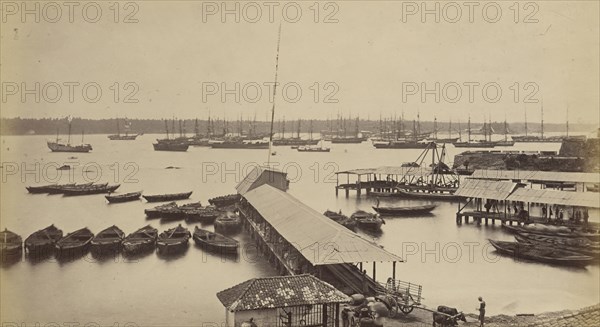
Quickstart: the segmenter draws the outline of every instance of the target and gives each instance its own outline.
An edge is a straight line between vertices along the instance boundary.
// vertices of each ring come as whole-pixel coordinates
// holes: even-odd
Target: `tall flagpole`
[[[276,89],[278,77],[278,64],[280,44],[281,34],[281,24],[280,22],[278,34],[277,50],[276,59],[275,82],[273,90],[273,101],[271,113],[271,117],[270,128],[268,158],[267,162],[267,166],[270,166],[270,158],[272,154],[272,145],[273,133],[274,123],[275,107],[276,93]]]

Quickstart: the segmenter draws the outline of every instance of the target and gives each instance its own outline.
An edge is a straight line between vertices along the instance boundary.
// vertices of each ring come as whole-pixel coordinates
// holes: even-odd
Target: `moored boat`
[[[149,225],[143,227],[128,235],[122,242],[122,250],[124,254],[129,255],[133,255],[138,254],[149,251],[154,250],[156,243],[158,233],[157,229],[156,229]]]
[[[228,194],[230,195],[219,196],[208,200],[209,203],[219,208],[220,207],[224,207],[234,205],[241,199],[241,195],[239,194]]]
[[[94,235],[88,228],[83,228],[76,231],[70,233],[65,236],[58,241],[56,243],[55,247],[59,256],[70,255],[82,255],[86,253],[89,248]]]
[[[222,253],[237,253],[239,246],[239,242],[236,240],[218,233],[211,232],[203,229],[201,229],[196,226],[194,230],[193,238],[196,244],[202,248],[206,250]]]
[[[352,214],[350,218],[356,220],[359,228],[375,231],[380,231],[382,225],[386,222],[377,215],[372,213],[367,212],[362,210],[359,210]]]
[[[106,195],[105,197],[108,201],[110,203],[120,203],[132,201],[139,200],[140,196],[141,196],[142,192],[131,192],[129,193],[113,195]]]
[[[56,188],[69,187],[77,185],[75,183],[71,183],[69,184],[54,184],[39,186],[27,186],[26,189],[27,189],[29,193],[35,194],[50,193],[51,190]]]
[[[148,202],[162,202],[178,200],[187,199],[190,197],[193,191],[189,191],[191,192],[175,193],[171,194],[149,195],[143,195],[142,197]]]
[[[502,225],[502,228],[510,232],[515,233],[525,233],[538,234],[550,236],[575,238],[586,238],[592,241],[596,242],[600,241],[600,233],[594,233],[579,231],[577,230],[573,231],[569,228],[565,226],[532,225],[526,226],[518,226]]]
[[[214,223],[214,227],[216,232],[223,233],[234,233],[240,230],[241,226],[241,220],[240,216],[233,212],[228,211],[226,212],[222,212],[216,219]]]
[[[121,186],[120,184],[112,185],[102,184],[104,185],[92,185],[81,187],[67,187],[62,189],[62,193],[66,196],[73,196],[88,195],[106,193],[110,193],[114,191]]]
[[[322,214],[325,216],[336,222],[353,231],[357,230],[356,229],[357,223],[355,219],[352,219],[347,216],[342,214],[340,210],[339,214],[333,211],[327,210]]]
[[[148,219],[149,218],[160,218],[163,214],[165,211],[173,208],[177,208],[177,204],[175,202],[171,202],[169,203],[163,204],[150,209],[145,209],[144,211]]]
[[[43,254],[47,254],[51,253],[54,249],[56,242],[63,237],[63,231],[59,229],[53,225],[51,225],[43,229],[36,231],[26,238],[24,243],[26,251],[31,254],[36,253]]]
[[[594,259],[593,257],[570,251],[549,247],[524,243],[489,240],[493,247],[500,253],[512,256],[515,258],[521,258],[545,263],[565,265],[576,266],[585,266],[590,264]]]
[[[590,244],[588,239],[568,238],[553,237],[544,235],[523,233],[524,234],[515,234],[515,239],[520,243],[526,243],[543,246],[558,248],[562,250],[565,250],[591,256],[597,259],[600,259],[600,248],[598,245],[594,246]]]
[[[158,236],[157,245],[159,253],[164,254],[170,254],[180,252],[188,248],[189,239],[191,235],[188,229],[180,225],[176,227],[168,230],[162,233]]]
[[[0,255],[3,260],[7,256],[14,256],[22,254],[22,237],[13,232],[6,229],[0,233]]]
[[[92,250],[97,252],[101,252],[118,251],[125,236],[124,232],[116,226],[114,225],[100,232],[93,238],[91,242]]]
[[[378,200],[378,205],[372,207],[376,212],[382,215],[388,215],[392,216],[399,215],[411,215],[426,214],[431,212],[436,206],[435,204],[424,205],[410,206],[380,206]]]

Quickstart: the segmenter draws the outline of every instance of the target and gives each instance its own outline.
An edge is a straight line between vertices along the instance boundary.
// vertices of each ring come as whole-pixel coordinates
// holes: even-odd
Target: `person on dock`
[[[543,205],[542,208],[542,216],[543,218],[547,218],[547,210],[546,205]]]
[[[588,226],[589,215],[587,207],[586,209],[584,209],[583,215],[583,219],[584,225]]]
[[[486,304],[482,297],[481,296],[478,298],[479,302],[479,308],[477,309],[479,312],[479,316],[478,320],[480,321],[480,327],[482,327],[484,326],[485,314],[485,310]]]
[[[492,206],[492,203],[491,205],[490,200],[487,200],[484,206],[486,210],[486,214],[489,215],[490,210]]]

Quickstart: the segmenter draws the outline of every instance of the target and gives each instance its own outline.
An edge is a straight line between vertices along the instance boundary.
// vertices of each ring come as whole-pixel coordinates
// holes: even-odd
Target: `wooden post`
[[[335,312],[334,323],[334,327],[339,327],[340,308],[340,307],[339,303],[335,303]]]
[[[373,265],[373,280],[376,281],[376,263],[374,260]]]
[[[392,274],[392,279],[394,279],[395,281],[396,277],[396,261],[393,261],[392,266],[393,269]]]
[[[323,304],[322,321],[323,326],[327,326],[328,325],[327,320],[328,320],[327,303]]]

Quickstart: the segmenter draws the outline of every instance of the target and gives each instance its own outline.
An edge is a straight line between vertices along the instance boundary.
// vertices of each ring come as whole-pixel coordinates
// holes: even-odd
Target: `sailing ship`
[[[185,152],[189,149],[189,144],[186,138],[182,136],[179,138],[175,138],[171,139],[169,136],[168,122],[165,120],[166,135],[166,139],[156,139],[157,143],[153,143],[153,147],[155,151],[166,151],[181,152]],[[180,135],[181,133],[181,120],[180,122]],[[173,124],[174,126],[174,119]]]
[[[312,145],[317,145],[321,139],[312,139],[312,120],[311,122],[310,139],[302,139],[300,135],[301,129],[301,121],[302,120],[298,119],[297,126],[297,133],[296,137],[292,137],[288,138],[285,137],[285,118],[282,124],[281,138],[273,140],[272,146],[289,146],[296,147]]]
[[[448,137],[446,138],[439,138],[438,135],[438,131],[439,131],[437,123],[437,119],[438,118],[434,117],[434,128],[433,132],[435,137],[428,140],[438,143],[450,143],[457,142],[459,138],[457,137],[452,137],[452,122],[453,121],[449,120],[448,129]]]
[[[424,141],[431,133],[421,133],[420,122],[420,114],[417,115],[417,120],[413,120],[413,129],[412,134],[409,134],[404,131],[404,120],[403,115],[399,130],[397,126],[394,127],[395,138],[387,141],[383,140],[374,141],[373,146],[378,149],[424,149],[429,146],[430,142]],[[393,125],[398,125],[396,120]]]
[[[497,143],[487,140],[487,134],[486,134],[486,139],[482,140],[472,140],[470,135],[474,134],[471,129],[471,120],[469,116],[468,123],[468,127],[467,131],[468,133],[468,141],[464,142],[461,140],[457,142],[453,142],[454,147],[459,148],[494,148]],[[490,139],[491,137],[491,132],[493,132],[490,125],[487,125],[484,121],[484,125],[481,130],[481,131],[485,132],[490,131]]]
[[[352,144],[361,143],[367,139],[360,134],[359,127],[359,118],[357,117],[355,121],[355,129],[353,135],[347,135],[346,123],[345,119],[341,118],[342,130],[343,134],[340,136],[339,129],[337,134],[331,138],[331,142],[335,144]],[[338,124],[340,121],[338,119]]]
[[[135,140],[139,134],[129,134],[131,123],[127,121],[125,121],[125,126],[124,124],[125,130],[125,134],[121,136],[119,125],[119,121],[117,118],[116,122],[117,128],[117,134],[110,135],[107,137],[111,140]]]
[[[559,143],[566,139],[575,139],[584,140],[587,138],[585,135],[569,136],[569,123],[568,110],[567,108],[566,129],[566,135],[545,137],[544,134],[544,116],[543,105],[542,103],[541,112],[541,124],[540,135],[528,135],[528,128],[526,110],[525,113],[525,135],[516,136],[512,136],[512,140],[516,142],[546,143]]]
[[[83,136],[84,134],[82,130],[82,144],[78,145],[70,145],[71,137],[71,129],[72,117],[69,116],[67,119],[68,121],[68,139],[66,144],[60,143],[59,132],[57,128],[57,134],[56,141],[52,142],[53,141],[47,141],[47,145],[49,149],[53,152],[73,152],[86,153],[92,150],[92,146],[89,144],[83,144]]]

